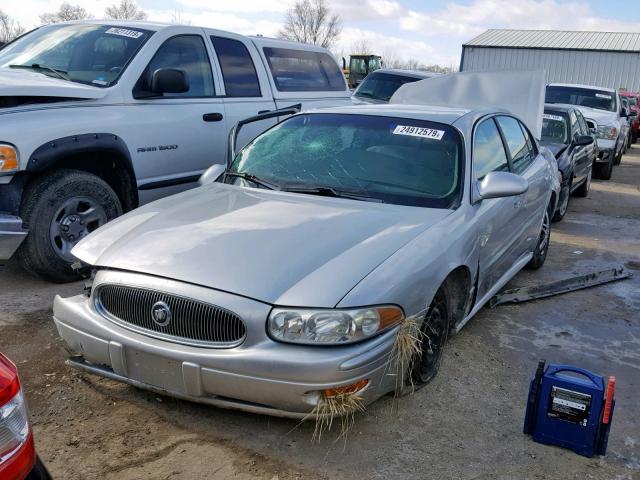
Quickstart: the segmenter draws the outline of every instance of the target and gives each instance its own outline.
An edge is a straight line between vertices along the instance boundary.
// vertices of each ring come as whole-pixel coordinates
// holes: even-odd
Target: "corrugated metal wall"
[[[503,48],[464,47],[464,62],[461,67],[463,71],[489,71],[519,69],[545,69],[547,73],[548,83],[556,82],[582,84],[615,88],[625,88],[631,91],[640,91],[640,53],[630,52],[571,51],[567,50],[537,49]]]

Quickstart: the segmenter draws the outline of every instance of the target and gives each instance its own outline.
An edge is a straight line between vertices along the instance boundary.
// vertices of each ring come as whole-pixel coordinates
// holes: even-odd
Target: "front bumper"
[[[99,314],[84,295],[64,299],[58,296],[54,302],[54,320],[59,333],[74,355],[68,362],[71,366],[151,391],[201,403],[282,417],[306,418],[318,402],[321,390],[352,384],[366,378],[370,383],[359,393],[366,404],[395,389],[396,377],[388,364],[396,330],[392,330],[362,343],[337,347],[291,345],[273,341],[266,335],[265,326],[270,306],[251,300],[226,293],[163,279],[164,289],[177,294],[176,290],[188,289],[190,298],[207,298],[210,303],[229,308],[241,316],[247,325],[247,336],[243,344],[234,348],[220,349],[189,346],[155,338],[121,327]],[[99,276],[121,276],[130,283],[140,279],[141,275],[99,271]]]
[[[0,213],[0,262],[10,259],[22,242],[26,238],[27,232],[22,227],[22,220],[18,217],[6,214]]]

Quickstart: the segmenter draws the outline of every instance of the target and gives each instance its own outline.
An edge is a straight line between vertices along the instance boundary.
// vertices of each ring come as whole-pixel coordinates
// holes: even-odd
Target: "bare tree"
[[[105,9],[105,14],[107,18],[122,20],[147,20],[147,13],[140,9],[134,0],[121,0],[119,4],[115,4]]]
[[[373,54],[373,48],[370,42],[366,39],[359,39],[351,44],[351,53],[356,54],[364,55],[369,54]]]
[[[331,13],[327,5],[325,0],[297,0],[293,7],[289,9],[286,15],[284,25],[279,33],[279,37],[290,40],[317,45],[327,48],[334,44],[338,38],[342,30],[341,21],[339,15]]]
[[[25,29],[15,20],[8,16],[4,11],[0,10],[0,44],[8,43],[23,33]]]
[[[60,5],[58,12],[47,13],[40,15],[40,21],[44,24],[49,24],[75,20],[81,20],[90,18],[90,14],[82,7],[78,5],[73,5],[67,2],[65,2]]]
[[[186,19],[183,14],[182,10],[175,9],[172,14],[171,18],[170,23],[174,24],[185,25],[191,25],[191,21]]]

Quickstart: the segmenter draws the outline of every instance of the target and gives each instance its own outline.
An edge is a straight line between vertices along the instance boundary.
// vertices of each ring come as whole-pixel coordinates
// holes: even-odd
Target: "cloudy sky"
[[[364,40],[383,56],[406,59],[415,58],[426,64],[457,65],[459,61],[460,45],[488,28],[512,28],[590,30],[640,31],[638,0],[458,0],[454,1],[410,0],[326,0],[331,8],[342,17],[343,31],[334,52],[347,54],[359,40]],[[294,0],[138,0],[138,4],[148,13],[151,20],[170,21],[177,16],[193,25],[204,26],[248,34],[276,35],[282,23],[284,14]],[[55,11],[62,0],[0,0],[0,8],[27,27],[37,27],[39,15],[45,12]],[[67,0],[72,3],[81,5],[97,18],[102,16],[105,8],[117,0]]]

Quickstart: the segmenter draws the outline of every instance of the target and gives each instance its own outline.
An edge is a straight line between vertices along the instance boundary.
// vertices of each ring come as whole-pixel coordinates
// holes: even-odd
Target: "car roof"
[[[125,28],[140,28],[148,30],[157,31],[167,28],[179,26],[178,25],[169,23],[150,21],[132,21],[109,19],[93,19],[89,20],[77,20],[52,24],[52,26],[65,25],[75,25],[73,24],[81,25],[85,24],[92,25],[110,25]]]
[[[556,83],[551,83],[546,86],[567,87],[575,87],[585,89],[597,90],[604,91],[612,93],[618,92],[614,89],[606,87],[595,86],[591,85],[578,84]]]
[[[404,69],[386,68],[382,68],[370,73],[372,74],[385,73],[406,76],[416,78],[428,78],[442,75],[441,73],[433,72]]]
[[[301,113],[324,113],[387,116],[398,117],[419,120],[426,120],[451,125],[455,123],[460,119],[470,117],[473,119],[494,113],[509,113],[499,109],[484,108],[480,109],[470,109],[464,108],[420,105],[398,104],[375,104],[371,105],[357,105],[323,108],[319,108],[311,110],[307,110]]]

